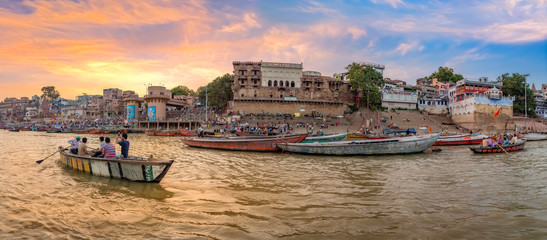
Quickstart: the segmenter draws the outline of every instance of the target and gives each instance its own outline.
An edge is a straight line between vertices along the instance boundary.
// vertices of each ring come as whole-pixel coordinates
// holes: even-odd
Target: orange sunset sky
[[[142,95],[146,84],[163,85],[169,88],[182,85],[195,89],[226,73],[232,73],[232,61],[271,61],[304,63],[304,70],[315,70],[327,75],[344,71],[344,67],[356,60],[386,64],[385,77],[404,80],[414,85],[417,78],[431,74],[440,66],[449,66],[470,79],[486,76],[491,80],[506,72],[530,73],[530,83],[547,83],[547,2],[542,0],[528,1],[468,1],[458,2],[386,0],[356,1],[235,1],[159,0],[153,1],[131,0],[56,0],[49,1],[1,0],[0,7],[0,98],[40,95],[42,86],[54,85],[60,92],[62,97],[70,99],[82,94],[102,94],[103,88],[117,88],[136,91]]]

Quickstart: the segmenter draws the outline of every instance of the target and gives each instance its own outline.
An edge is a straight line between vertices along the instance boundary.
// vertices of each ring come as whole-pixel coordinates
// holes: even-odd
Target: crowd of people
[[[120,146],[120,154],[116,154],[116,147],[109,137],[99,136],[100,143],[100,147],[95,149],[91,151],[88,150],[87,141],[87,137],[80,138],[80,136],[77,136],[73,139],[67,141],[70,145],[68,149],[71,153],[76,155],[83,156],[99,157],[103,158],[114,159],[114,158],[119,159],[121,158],[126,159],[129,157],[129,150],[130,142],[127,140],[129,136],[125,133],[118,135],[115,143]]]
[[[515,144],[519,141],[517,135],[507,134],[504,135],[500,134],[492,137],[483,139],[481,147],[486,147],[506,146],[510,145]]]

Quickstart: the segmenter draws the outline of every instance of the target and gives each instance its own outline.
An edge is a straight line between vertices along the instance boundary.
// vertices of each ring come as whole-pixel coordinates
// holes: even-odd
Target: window
[[[244,97],[244,94],[241,94],[241,97]]]
[[[272,81],[270,79],[268,82],[268,86],[272,86]]]
[[[283,87],[283,81],[280,81],[280,87]]]
[[[274,87],[277,87],[277,80],[275,80],[274,83]]]
[[[291,83],[291,87],[295,87],[295,84],[293,80]]]
[[[287,87],[289,87],[289,82],[287,80],[285,83],[286,88]]]

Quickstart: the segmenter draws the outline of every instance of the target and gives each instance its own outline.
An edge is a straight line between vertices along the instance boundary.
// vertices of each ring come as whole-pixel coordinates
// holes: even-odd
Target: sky
[[[42,86],[55,86],[64,98],[72,99],[81,94],[102,94],[102,88],[116,88],[135,91],[142,96],[149,84],[170,88],[183,85],[195,90],[223,74],[233,72],[232,61],[261,61],[303,63],[304,70],[316,70],[327,76],[345,71],[345,67],[353,62],[371,62],[385,65],[384,77],[402,80],[414,86],[417,78],[428,76],[444,65],[472,81],[485,76],[494,81],[502,73],[529,74],[528,82],[536,85],[547,84],[547,0],[480,0],[458,1],[436,0],[427,1],[387,0],[310,1],[266,0],[257,1],[137,0],[0,0],[0,101],[6,98],[40,95]]]

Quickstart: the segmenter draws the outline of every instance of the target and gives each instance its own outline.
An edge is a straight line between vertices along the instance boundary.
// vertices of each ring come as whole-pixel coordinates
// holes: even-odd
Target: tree
[[[225,75],[218,77],[206,86],[198,88],[199,98],[201,102],[205,102],[206,98],[206,90],[207,92],[208,104],[213,107],[222,108],[227,106],[227,102],[233,99],[233,93],[231,88],[233,75],[226,73]]]
[[[50,99],[48,100],[53,100],[57,99],[60,95],[60,94],[57,90],[56,91],[54,86],[44,86],[46,87],[42,87],[41,90],[44,93],[40,96],[43,98]]]
[[[381,73],[375,70],[370,66],[364,66],[360,64],[356,63],[352,63],[345,68],[348,70],[348,78],[352,88],[362,92],[366,99],[367,107],[372,106],[378,109],[381,107],[381,99],[380,90],[385,84]]]
[[[441,67],[440,65],[437,72],[433,73],[429,76],[424,77],[429,80],[431,80],[436,77],[438,81],[446,83],[447,82],[456,82],[463,79],[463,76],[460,74],[454,74],[454,70],[451,68],[445,67]]]
[[[535,112],[534,110],[537,104],[534,100],[533,93],[528,84],[525,85],[526,79],[530,74],[526,74],[522,75],[518,73],[514,73],[510,76],[509,73],[505,73],[497,77],[497,81],[502,82],[502,91],[505,96],[514,96],[516,101],[513,101],[513,111],[524,114],[525,112],[525,104],[527,107],[527,114],[530,116],[536,116]],[[525,90],[526,92],[526,105],[525,102]]]
[[[171,90],[172,94],[177,95],[195,96],[199,95],[193,90],[192,90],[185,86],[180,85],[172,89]]]

